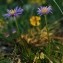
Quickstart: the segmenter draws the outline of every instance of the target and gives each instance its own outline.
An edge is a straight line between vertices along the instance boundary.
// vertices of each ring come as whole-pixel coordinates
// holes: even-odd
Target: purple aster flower
[[[5,37],[9,37],[10,36],[9,33],[5,33],[4,35]]]
[[[16,33],[16,29],[12,29],[12,32],[13,34]]]
[[[18,17],[21,13],[22,15],[23,9],[22,8],[17,6],[13,11],[13,9],[9,10],[7,8],[7,12],[9,13],[2,15],[7,18],[12,18],[13,16],[15,20],[17,16]]]
[[[51,10],[52,10],[51,6],[47,7],[48,6],[44,7],[40,6],[42,7],[38,8],[38,11],[37,11],[39,15],[48,14],[48,13],[52,13]]]

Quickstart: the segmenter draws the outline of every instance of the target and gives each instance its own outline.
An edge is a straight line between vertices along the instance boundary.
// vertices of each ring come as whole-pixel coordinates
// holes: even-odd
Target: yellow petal
[[[40,24],[40,22],[38,21],[36,26],[39,26]]]
[[[38,16],[36,16],[36,19],[37,21],[40,20],[42,19]]]

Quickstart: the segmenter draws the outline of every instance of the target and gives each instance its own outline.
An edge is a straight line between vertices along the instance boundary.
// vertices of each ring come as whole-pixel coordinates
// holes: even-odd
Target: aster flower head
[[[13,34],[16,33],[16,29],[12,29],[12,32]]]
[[[7,13],[3,15],[3,16],[7,18],[12,18],[13,16],[15,20],[17,16],[18,17],[21,13],[22,15],[23,9],[22,8],[17,6],[15,9],[8,10],[7,8]]]
[[[47,6],[42,7],[42,5],[39,9],[38,7],[38,11],[37,11],[39,15],[44,15],[45,14],[52,13],[51,10],[52,10],[51,6],[47,7]]]

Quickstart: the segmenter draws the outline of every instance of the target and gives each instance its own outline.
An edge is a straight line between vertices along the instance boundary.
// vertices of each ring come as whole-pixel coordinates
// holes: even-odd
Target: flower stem
[[[49,33],[47,21],[47,16],[45,15],[44,14],[46,26],[47,36],[48,40],[48,44],[47,51],[49,57],[50,55],[50,44],[51,46],[50,41]]]
[[[18,32],[19,35],[20,33],[17,21],[15,21],[15,22]]]
[[[57,6],[61,13],[63,14],[63,13],[60,7],[55,0],[53,0],[54,2]]]

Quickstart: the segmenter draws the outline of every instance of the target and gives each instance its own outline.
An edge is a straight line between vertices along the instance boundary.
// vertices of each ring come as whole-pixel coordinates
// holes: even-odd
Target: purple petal
[[[12,29],[12,32],[13,34],[16,33],[16,29]]]
[[[5,14],[2,16],[6,17],[10,17],[12,15],[8,14]]]
[[[16,11],[18,10],[18,6],[13,10],[17,10]]]
[[[7,9],[7,11],[8,13],[3,15],[5,17],[10,18],[14,17],[15,20],[16,18],[16,17],[20,15],[21,13],[22,15],[23,9],[22,8],[17,6],[14,10],[15,12],[12,14],[10,14],[11,11],[12,13],[12,9],[10,10]]]
[[[49,6],[50,7],[44,6],[42,7],[42,5],[39,9],[38,7],[37,13],[40,15],[51,13],[53,12],[51,12],[52,8]],[[42,8],[43,10],[45,7],[47,10],[47,12],[42,12]]]

